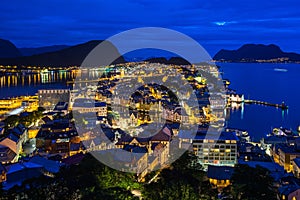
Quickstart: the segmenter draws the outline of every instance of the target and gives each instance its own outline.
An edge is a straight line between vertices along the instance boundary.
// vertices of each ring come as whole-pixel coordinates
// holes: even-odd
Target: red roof
[[[151,138],[151,141],[170,141],[171,137],[164,132],[162,131],[161,131],[155,135]]]

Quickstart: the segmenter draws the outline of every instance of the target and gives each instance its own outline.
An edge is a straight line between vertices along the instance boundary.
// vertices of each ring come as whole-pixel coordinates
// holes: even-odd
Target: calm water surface
[[[224,73],[222,77],[230,79],[231,83],[231,88],[236,90],[239,93],[244,94],[246,98],[265,101],[272,103],[280,103],[284,101],[289,107],[288,111],[282,112],[281,109],[277,109],[273,107],[262,106],[258,105],[245,105],[243,113],[242,110],[231,112],[230,119],[227,126],[248,130],[251,136],[256,140],[258,140],[270,132],[272,128],[281,126],[287,128],[297,129],[300,124],[300,84],[300,64],[275,64],[237,63],[219,63]],[[275,68],[287,69],[283,71],[276,71]]]

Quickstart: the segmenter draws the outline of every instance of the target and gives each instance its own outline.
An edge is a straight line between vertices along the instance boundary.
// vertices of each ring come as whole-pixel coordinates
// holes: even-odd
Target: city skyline
[[[139,0],[113,1],[94,0],[62,1],[23,1],[17,0],[12,3],[1,2],[0,23],[0,142],[0,199],[179,199],[220,199],[225,200],[248,199],[270,200],[300,199],[300,92],[298,87],[300,68],[300,45],[299,41],[300,21],[299,2],[293,0],[283,1],[260,1],[256,0],[228,1]]]

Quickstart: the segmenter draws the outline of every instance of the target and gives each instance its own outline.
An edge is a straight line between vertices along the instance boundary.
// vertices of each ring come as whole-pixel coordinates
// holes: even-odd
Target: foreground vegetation
[[[17,186],[7,191],[0,192],[0,199],[4,199],[8,200],[13,199],[41,199],[45,200],[49,199],[90,199],[88,200],[97,199],[128,199],[128,200],[141,198],[146,199],[163,199],[170,200],[175,199],[179,200],[184,199],[217,199],[218,193],[217,189],[212,187],[209,183],[202,168],[198,163],[196,157],[191,153],[185,153],[175,162],[167,168],[148,174],[144,183],[139,183],[135,174],[121,172],[110,168],[102,164],[89,154],[86,155],[81,164],[62,169],[54,178],[42,177],[35,179],[28,180],[21,186]],[[274,199],[274,192],[271,187],[272,180],[268,174],[268,171],[263,168],[252,168],[244,165],[240,165],[233,176],[232,185],[224,190],[222,197],[227,196],[227,199]],[[133,194],[141,194],[136,196]]]

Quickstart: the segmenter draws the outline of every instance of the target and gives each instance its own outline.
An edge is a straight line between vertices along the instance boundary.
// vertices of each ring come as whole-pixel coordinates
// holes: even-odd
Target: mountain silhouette
[[[65,45],[54,45],[52,46],[47,46],[32,48],[18,48],[21,53],[22,56],[29,56],[45,53],[57,51],[68,48],[69,47],[71,46]]]
[[[158,57],[154,58],[151,58],[144,60],[150,63],[157,63],[166,64],[183,65],[190,65],[190,63],[186,60],[180,57],[172,57],[169,59],[168,59],[164,57]]]
[[[21,56],[21,54],[19,50],[18,50],[14,44],[7,40],[0,39],[0,58],[13,58]]]
[[[24,66],[24,67],[28,66],[51,67],[61,67],[76,66],[80,66],[88,54],[99,44],[104,41],[98,40],[94,40],[85,43],[69,47],[58,51],[29,56],[23,56],[15,58],[0,58],[0,65],[15,65],[19,67]],[[106,41],[108,52],[117,52],[119,55],[118,51],[114,45]],[[119,63],[123,63],[125,62],[124,58],[120,55],[121,56],[112,63],[114,64]],[[102,52],[105,53],[107,52]]]
[[[268,45],[258,44],[246,44],[236,50],[227,50],[223,49],[218,52],[213,58],[213,59],[217,61],[232,62],[257,62],[261,60],[270,61],[273,59],[277,60],[279,62],[283,61],[286,62],[299,62],[300,60],[300,54],[294,53],[288,53],[284,52],[277,46],[273,44]]]

